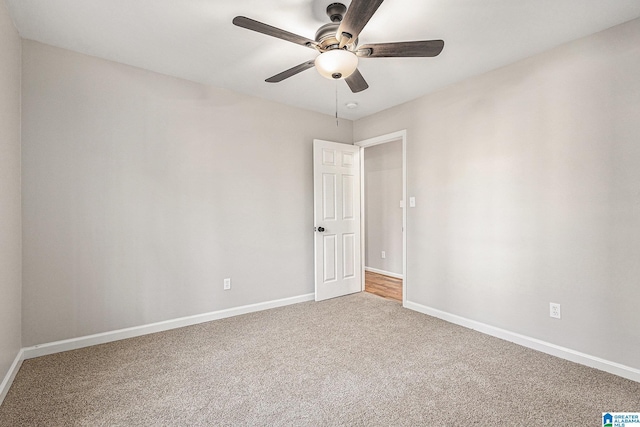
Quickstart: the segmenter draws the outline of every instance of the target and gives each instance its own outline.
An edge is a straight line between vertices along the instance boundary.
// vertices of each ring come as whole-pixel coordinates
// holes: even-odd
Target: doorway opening
[[[362,141],[355,144],[361,147],[361,212],[362,266],[362,290],[404,304],[406,300],[406,211],[404,202],[406,198],[406,131],[402,131]]]

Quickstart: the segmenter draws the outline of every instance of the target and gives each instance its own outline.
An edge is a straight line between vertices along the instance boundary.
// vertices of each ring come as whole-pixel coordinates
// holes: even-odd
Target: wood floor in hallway
[[[402,279],[395,278],[377,273],[365,271],[365,291],[382,297],[400,302],[402,302]]]

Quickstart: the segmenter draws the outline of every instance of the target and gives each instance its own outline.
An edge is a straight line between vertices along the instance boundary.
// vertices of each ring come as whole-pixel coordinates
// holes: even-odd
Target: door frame
[[[407,296],[407,286],[408,282],[407,273],[407,202],[407,176],[406,153],[407,134],[406,129],[355,142],[354,145],[360,146],[360,160],[361,210],[361,260],[362,291],[365,291],[365,243],[365,187],[364,148],[400,140],[402,141],[402,199],[403,203],[402,222],[402,268],[403,272],[402,301],[403,308],[406,306]]]

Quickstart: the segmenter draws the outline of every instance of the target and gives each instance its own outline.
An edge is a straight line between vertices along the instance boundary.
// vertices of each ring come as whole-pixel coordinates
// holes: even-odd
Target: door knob
[[[318,227],[317,230],[319,232],[324,232],[325,230],[325,228],[323,227]]]

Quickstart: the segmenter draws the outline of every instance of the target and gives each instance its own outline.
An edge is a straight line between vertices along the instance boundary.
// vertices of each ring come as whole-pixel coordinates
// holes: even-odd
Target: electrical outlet
[[[231,288],[231,279],[229,278],[225,278],[224,281],[224,290],[230,290]]]
[[[384,259],[386,258],[386,253],[385,251],[381,251],[381,258]]]
[[[556,303],[550,303],[550,317],[560,319],[561,317],[561,308],[560,304]]]

